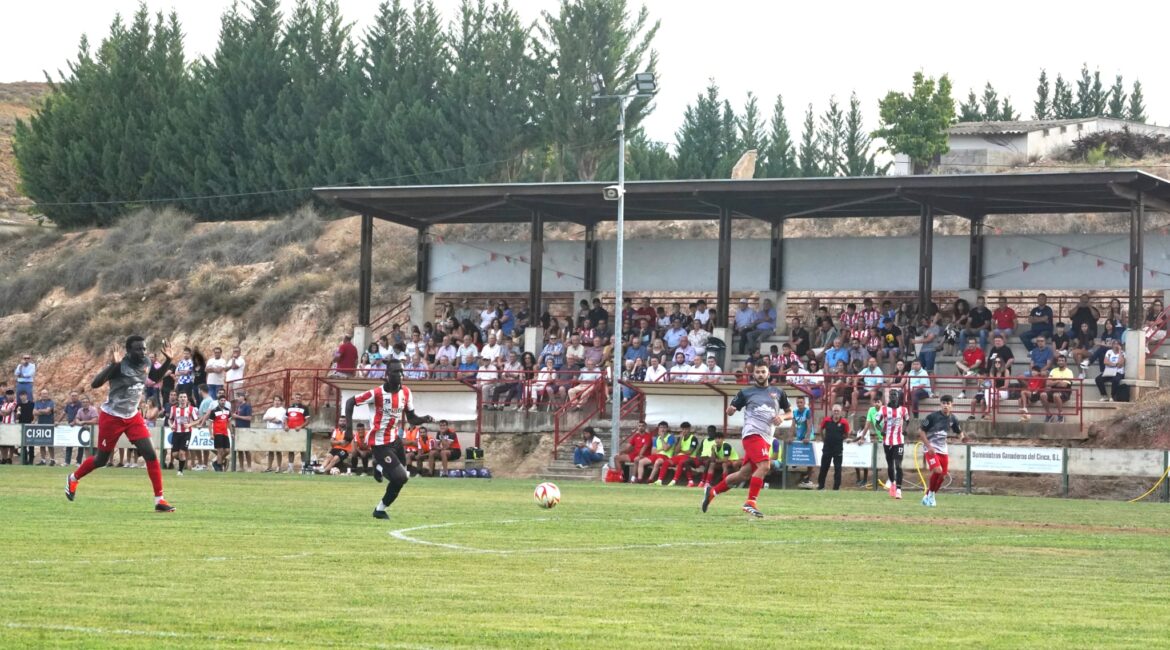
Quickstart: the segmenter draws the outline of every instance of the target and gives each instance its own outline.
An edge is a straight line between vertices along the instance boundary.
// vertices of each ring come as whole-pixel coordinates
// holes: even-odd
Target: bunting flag
[[[511,256],[505,256],[505,261],[510,264],[513,261]]]
[[[1160,233],[1164,236],[1170,234],[1170,228],[1164,226],[1160,228]]]
[[[1105,262],[1100,259],[1096,259],[1096,264],[1097,268],[1101,268],[1105,266]]]
[[[1027,271],[1030,265],[1030,263],[1026,261],[1022,262],[1022,271],[1025,272]]]
[[[1130,271],[1130,266],[1127,262],[1122,265],[1123,269],[1124,274],[1125,273],[1129,273]]]
[[[557,279],[559,279],[563,278],[564,274],[564,273],[560,271],[556,271],[556,275]]]
[[[496,252],[491,252],[489,258],[490,261],[496,261],[498,256]]]
[[[465,265],[461,265],[461,273],[465,273],[470,270],[470,266],[463,264]]]
[[[995,228],[994,229],[994,233],[997,235],[1002,235],[1003,233],[1002,229],[997,227]]]
[[[530,261],[524,256],[520,256],[518,259],[523,263],[527,263]]]
[[[444,238],[440,235],[435,235],[434,237],[436,242],[440,244],[444,244]]]
[[[1063,257],[1067,257],[1071,249],[1067,247],[1061,247],[1061,256]]]
[[[1156,277],[1158,273],[1156,270],[1150,270],[1150,274],[1151,278],[1156,278]]]

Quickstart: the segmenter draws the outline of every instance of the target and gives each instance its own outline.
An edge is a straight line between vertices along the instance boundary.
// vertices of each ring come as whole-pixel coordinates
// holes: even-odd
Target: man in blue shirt
[[[1043,292],[1037,295],[1038,303],[1029,313],[1030,330],[1020,334],[1021,342],[1029,352],[1036,346],[1035,340],[1039,337],[1052,335],[1053,327],[1053,311],[1047,304],[1047,296]]]
[[[806,397],[797,395],[795,408],[792,414],[795,444],[810,444],[814,442],[815,431],[811,421],[812,417],[811,411],[806,405]],[[811,480],[812,466],[808,466],[805,470],[798,486],[803,489],[812,489],[814,486]]]
[[[682,339],[686,336],[687,332],[681,325],[681,321],[675,317],[671,322],[671,328],[664,334],[664,340],[668,349],[672,351],[679,346]]]
[[[766,298],[763,302],[761,310],[756,313],[755,324],[753,328],[748,332],[744,338],[747,342],[748,349],[754,351],[759,350],[761,342],[772,336],[775,330],[776,325],[777,313],[771,301]]]
[[[16,384],[15,396],[17,400],[22,393],[26,394],[30,401],[34,399],[34,384],[36,372],[36,364],[32,362],[32,357],[28,353],[22,356],[22,361],[16,368],[14,373]]]
[[[647,348],[643,347],[641,336],[633,334],[630,338],[630,344],[627,348],[624,354],[624,360],[631,361],[642,360],[643,364],[647,361],[648,353]]]
[[[824,353],[825,357],[825,368],[830,369],[835,369],[838,363],[842,363],[848,366],[849,362],[849,351],[842,346],[842,341],[839,337],[833,340],[831,347],[827,348]]]
[[[564,344],[560,343],[557,336],[554,334],[549,336],[548,341],[544,347],[538,359],[538,365],[543,366],[546,357],[551,357],[555,368],[559,370],[563,367],[565,360],[565,349]]]
[[[1053,350],[1047,344],[1047,340],[1044,336],[1039,336],[1034,339],[1034,345],[1030,350],[1028,354],[1033,366],[1039,367],[1043,373],[1047,374],[1053,365],[1054,355]]]
[[[54,425],[55,405],[47,389],[42,388],[39,397],[35,402],[33,412],[36,417],[36,423],[44,425]],[[39,465],[46,465],[55,466],[56,464],[54,446],[40,447],[40,456]]]
[[[754,328],[757,323],[757,312],[750,308],[747,298],[742,298],[736,311],[734,322],[734,334],[739,340],[739,354],[746,354],[746,348],[748,341],[748,335]]]

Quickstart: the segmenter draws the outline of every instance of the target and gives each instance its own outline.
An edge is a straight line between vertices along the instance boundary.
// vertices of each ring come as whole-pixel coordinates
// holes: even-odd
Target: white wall
[[[1119,262],[1129,260],[1127,235],[1040,235],[1032,237],[990,236],[985,239],[984,284],[987,289],[1116,290],[1129,286]],[[792,290],[916,290],[918,241],[916,237],[884,238],[806,238],[785,240],[785,285]],[[627,291],[689,291],[711,294],[716,290],[717,242],[713,240],[631,240],[626,242],[625,287]],[[432,289],[438,292],[525,292],[528,288],[528,264],[499,258],[491,263],[482,249],[514,252],[528,244],[485,242],[472,249],[460,244],[436,244],[432,262]],[[769,244],[767,240],[733,240],[732,245],[732,291],[756,291],[768,288]],[[967,237],[935,237],[933,287],[938,291],[952,291],[968,287],[968,241]],[[583,264],[584,242],[549,242],[556,255],[546,255],[545,292],[580,290],[581,280],[555,277],[555,270]],[[1170,273],[1170,236],[1148,233],[1145,239],[1146,276],[1142,279],[1147,290],[1170,288],[1169,276],[1149,277],[1149,269]],[[606,241],[600,243],[598,290],[613,290],[614,242]],[[459,274],[459,263],[469,264],[468,260],[483,266]],[[1095,265],[1099,255],[1107,265],[1102,269]],[[1061,256],[1061,247],[1073,249],[1068,256]],[[1034,264],[1026,271],[1021,270],[1024,260]]]
[[[953,151],[978,150],[999,150],[1023,156],[1027,154],[1028,148],[1028,137],[1024,134],[999,134],[995,135],[951,135],[948,139],[949,148]]]

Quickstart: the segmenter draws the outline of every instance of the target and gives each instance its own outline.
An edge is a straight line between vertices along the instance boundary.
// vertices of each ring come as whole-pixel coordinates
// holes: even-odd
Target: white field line
[[[131,558],[88,559],[83,558],[25,559],[12,560],[12,563],[35,566],[69,564],[82,565],[106,565],[129,564],[191,562],[201,562],[216,563],[240,561],[252,561],[285,560],[311,557],[319,555],[310,551],[291,554],[273,556],[269,555],[239,556],[212,556],[185,558],[170,556]]]
[[[71,633],[93,636],[121,636],[166,639],[183,639],[223,643],[268,644],[289,647],[303,644],[304,640],[293,640],[270,637],[253,637],[203,634],[160,630],[146,630],[106,628],[86,626],[11,622],[3,624],[5,628],[15,630],[30,630]],[[358,647],[376,650],[434,650],[431,646],[407,643],[368,643],[349,641],[337,643],[326,640],[314,640],[313,646],[338,647]]]
[[[409,534],[419,531],[466,525],[512,524],[521,521],[550,521],[549,517],[530,520],[503,520],[483,522],[450,522],[417,526],[390,531],[389,535],[398,540],[414,544],[447,549],[467,553],[498,555],[511,555],[537,553],[582,553],[653,549],[663,549],[681,547],[704,547],[742,545],[785,545],[830,544],[859,542],[867,544],[880,543],[903,543],[917,541],[920,537],[875,538],[870,536],[860,540],[853,538],[813,538],[769,540],[754,539],[711,541],[686,541],[630,544],[590,547],[568,547],[564,548],[546,547],[523,549],[486,549],[451,543],[436,542],[417,538]],[[965,542],[1024,538],[1032,535],[1015,534],[972,536],[956,536],[945,538],[931,537],[934,542]]]

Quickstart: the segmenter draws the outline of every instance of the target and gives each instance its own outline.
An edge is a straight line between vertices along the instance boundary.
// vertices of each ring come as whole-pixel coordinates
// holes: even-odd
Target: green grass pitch
[[[413,479],[385,522],[369,516],[382,488],[370,478],[164,473],[175,514],[154,514],[144,470],[103,469],[82,481],[76,503],[63,498],[64,469],[4,467],[0,472],[0,542],[6,567],[0,574],[0,648],[160,647],[531,648],[814,648],[1165,647],[1170,634],[1170,508],[1164,505],[942,494],[937,509],[923,508],[913,493],[897,503],[882,493],[765,491],[759,502],[768,518],[751,521],[739,511],[744,490],[723,494],[703,516],[698,489],[564,483],[562,505],[548,512],[535,506],[531,494],[536,480]]]

